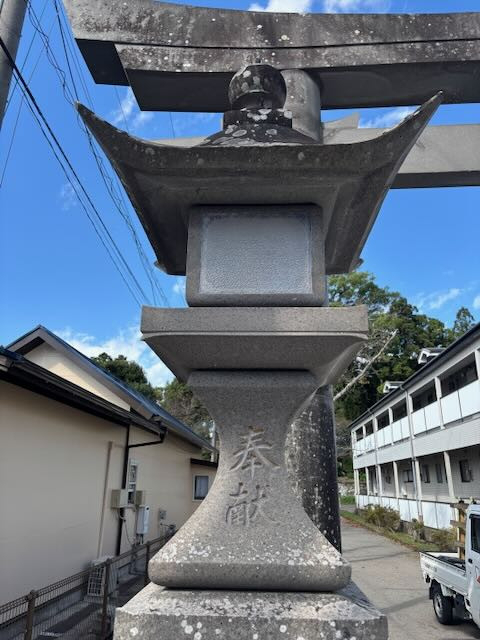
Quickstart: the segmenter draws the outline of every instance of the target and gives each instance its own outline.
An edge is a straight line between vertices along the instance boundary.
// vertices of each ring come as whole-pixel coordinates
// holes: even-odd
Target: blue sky
[[[40,322],[60,334],[90,356],[105,349],[114,354],[121,352],[143,363],[153,383],[160,384],[168,378],[169,373],[139,339],[140,308],[108,257],[69,184],[53,156],[18,90],[13,91],[1,134],[0,159],[0,231],[2,246],[0,253],[0,282],[2,290],[0,314],[0,343],[4,345]],[[466,305],[480,321],[480,188],[397,190],[389,192],[363,253],[364,268],[374,273],[379,283],[400,291],[423,311],[450,324],[459,306]],[[66,99],[58,76],[47,58],[41,37],[33,30],[34,15],[27,17],[17,60],[40,105],[122,253],[151,303],[152,291],[131,232],[104,185],[85,136],[72,107]],[[95,111],[118,126],[145,138],[156,138],[208,134],[219,129],[220,117],[216,114],[141,114],[127,89],[95,85],[80,60],[83,79]],[[274,10],[376,12],[478,11],[478,1],[354,0],[268,0],[258,0],[255,7]],[[33,8],[49,40],[51,59],[67,72],[53,0],[32,0]],[[480,105],[444,105],[434,117],[434,124],[480,123]],[[405,109],[365,109],[361,111],[361,126],[391,126],[405,115]],[[183,281],[155,270],[155,279],[171,306],[184,306]],[[115,181],[115,198],[140,240],[149,264],[153,264],[154,255],[129,203]],[[189,4],[218,7],[248,9],[254,4],[246,0],[205,0]],[[74,66],[73,73],[83,102],[88,100]],[[323,119],[334,119],[351,112],[323,112]],[[163,304],[157,289],[157,304]]]

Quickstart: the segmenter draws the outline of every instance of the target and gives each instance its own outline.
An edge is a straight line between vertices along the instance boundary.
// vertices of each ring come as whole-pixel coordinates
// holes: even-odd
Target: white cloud
[[[175,282],[172,287],[172,291],[173,293],[182,297],[185,297],[186,288],[186,284],[185,277],[177,277],[176,281]]]
[[[114,357],[121,354],[126,356],[129,359],[137,360],[147,348],[145,344],[141,340],[141,334],[137,327],[130,327],[121,330],[114,336],[101,341],[97,340],[95,336],[76,331],[70,328],[55,332],[59,336],[88,357],[96,356],[103,352],[105,352]]]
[[[139,129],[145,124],[149,122],[153,119],[155,113],[151,112],[147,112],[143,111],[139,113],[133,118],[132,127],[134,129]]]
[[[369,12],[382,13],[388,11],[391,5],[391,0],[324,0],[324,12],[329,13],[354,13]]]
[[[140,111],[137,104],[135,97],[130,87],[126,89],[125,94],[118,107],[110,114],[110,118],[113,124],[122,128],[126,128],[134,133],[141,129],[144,125],[152,120],[154,116],[153,112]]]
[[[61,188],[58,196],[60,201],[61,209],[64,211],[68,211],[78,205],[78,200],[74,190],[70,182],[66,182]]]
[[[138,327],[134,326],[119,330],[117,334],[104,340],[99,340],[94,336],[67,328],[56,332],[59,336],[79,351],[88,357],[93,357],[105,352],[113,357],[124,355],[128,359],[138,362],[145,370],[148,380],[155,386],[162,386],[174,376],[170,371],[141,339],[141,334]]]
[[[472,305],[475,310],[480,310],[480,294],[474,298]]]
[[[268,0],[267,4],[263,5],[255,2],[249,6],[249,11],[277,12],[294,13],[305,13],[311,10],[313,2],[313,0]]]
[[[150,383],[154,386],[165,386],[166,383],[172,380],[173,376],[171,372],[162,361],[159,361],[154,364],[150,366],[144,366],[145,371],[148,379]]]
[[[135,97],[130,87],[126,91],[124,98],[122,99],[118,108],[114,110],[111,115],[113,125],[127,124],[131,116],[136,105]]]
[[[446,291],[435,292],[430,294],[420,294],[417,305],[420,310],[426,309],[429,310],[437,310],[444,306],[448,302],[457,298],[463,293],[463,290],[459,288],[451,288]]]
[[[415,111],[416,107],[399,107],[388,111],[371,119],[365,120],[361,119],[359,126],[366,128],[389,128],[394,126],[401,122],[404,119]]]

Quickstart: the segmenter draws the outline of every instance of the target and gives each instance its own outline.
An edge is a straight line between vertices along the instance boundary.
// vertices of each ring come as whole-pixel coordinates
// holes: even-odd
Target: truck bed
[[[434,580],[460,594],[466,595],[467,589],[467,580],[464,560],[459,559],[456,554],[428,553],[420,553],[420,562],[423,574],[426,581],[428,575],[429,581]]]

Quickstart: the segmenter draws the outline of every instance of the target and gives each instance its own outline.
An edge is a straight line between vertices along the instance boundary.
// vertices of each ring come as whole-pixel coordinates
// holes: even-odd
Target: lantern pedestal
[[[346,588],[336,593],[224,591],[202,591],[170,590],[151,584],[138,594],[122,608],[117,610],[115,625],[115,640],[130,640],[137,637],[143,640],[317,640],[385,640],[387,636],[387,618],[374,608],[354,584],[350,583]]]

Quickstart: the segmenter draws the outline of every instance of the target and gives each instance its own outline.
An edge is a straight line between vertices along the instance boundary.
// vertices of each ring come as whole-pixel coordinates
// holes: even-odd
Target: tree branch
[[[373,364],[381,355],[394,338],[398,333],[398,329],[395,329],[390,335],[381,348],[367,363],[357,376],[354,377],[349,383],[334,396],[334,402],[338,400],[362,378]]]

